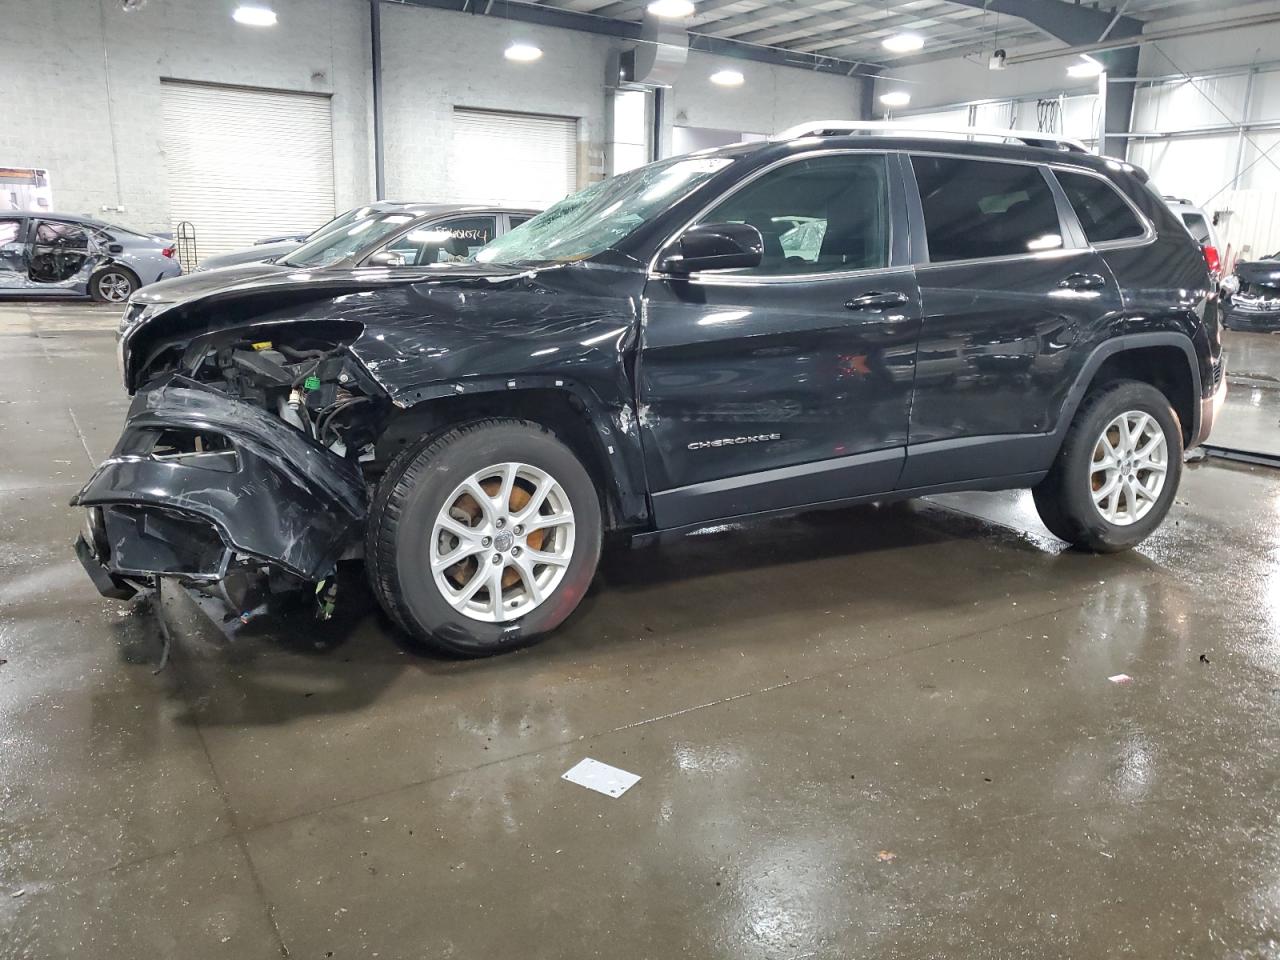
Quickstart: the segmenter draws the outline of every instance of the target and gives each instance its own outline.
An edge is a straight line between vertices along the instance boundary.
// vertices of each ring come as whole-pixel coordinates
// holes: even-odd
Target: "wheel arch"
[[[635,412],[628,403],[610,407],[584,387],[560,378],[526,378],[465,383],[422,392],[413,404],[398,407],[386,424],[377,443],[379,461],[390,462],[404,447],[432,438],[464,422],[493,418],[511,418],[535,422],[549,429],[579,457],[597,485],[605,511],[605,529],[619,529],[644,523],[649,515]]]
[[[1091,392],[1118,379],[1132,379],[1151,384],[1166,396],[1177,413],[1182,426],[1184,444],[1189,446],[1200,431],[1202,379],[1198,357],[1193,341],[1185,334],[1165,331],[1124,335],[1104,342],[1093,350],[1070,390],[1057,433],[1064,436],[1085,397]]]

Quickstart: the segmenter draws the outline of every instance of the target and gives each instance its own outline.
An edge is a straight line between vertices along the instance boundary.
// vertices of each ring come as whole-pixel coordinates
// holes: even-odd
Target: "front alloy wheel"
[[[1143,519],[1159,501],[1168,471],[1168,447],[1162,427],[1150,414],[1137,410],[1129,410],[1114,418],[1100,434],[1094,448],[1090,476],[1092,500],[1104,520],[1118,526],[1129,526]]]
[[[491,418],[464,423],[407,449],[391,464],[380,483],[369,512],[364,556],[371,586],[388,614],[412,636],[443,653],[472,657],[501,652],[532,643],[564,621],[580,603],[593,578],[601,551],[603,516],[596,484],[575,451],[548,427],[523,420]]]
[[[478,470],[456,487],[437,516],[431,540],[431,569],[435,584],[453,608],[469,618],[487,622],[504,622],[518,619],[538,607],[559,585],[573,555],[575,527],[572,506],[561,485],[547,472],[529,464],[508,462]]]

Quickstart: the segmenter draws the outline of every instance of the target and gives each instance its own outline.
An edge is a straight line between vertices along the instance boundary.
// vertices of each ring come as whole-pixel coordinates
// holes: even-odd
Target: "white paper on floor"
[[[1123,673],[1107,677],[1112,682],[1118,684],[1126,684],[1132,682],[1132,677]]]
[[[568,771],[562,775],[562,779],[615,798],[619,797],[640,780],[640,776],[595,760],[590,758],[585,758]]]

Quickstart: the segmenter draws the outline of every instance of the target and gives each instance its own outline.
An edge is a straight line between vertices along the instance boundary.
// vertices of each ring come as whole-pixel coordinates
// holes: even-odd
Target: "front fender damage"
[[[225,589],[227,581],[259,583],[271,576],[298,585],[320,582],[333,575],[338,560],[358,542],[367,511],[367,488],[354,464],[309,441],[299,431],[267,411],[181,375],[173,375],[136,394],[118,446],[71,502],[88,510],[88,523],[76,551],[102,594],[117,598],[128,597],[128,589],[154,586],[164,576],[189,586],[214,587],[232,608],[246,602],[243,590],[234,597]]]

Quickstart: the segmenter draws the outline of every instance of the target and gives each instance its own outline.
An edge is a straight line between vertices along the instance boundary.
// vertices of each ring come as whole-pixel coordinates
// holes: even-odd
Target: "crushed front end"
[[[1246,331],[1272,332],[1280,330],[1280,261],[1273,259],[1238,264],[1235,275],[1227,287],[1229,298],[1226,320],[1231,329]]]
[[[71,503],[86,510],[85,529],[75,545],[80,561],[103,596],[125,600],[167,578],[222,601],[228,616],[246,619],[264,608],[272,594],[302,589],[316,593],[323,609],[332,601],[331,589],[338,560],[358,554],[369,499],[361,461],[373,459],[374,426],[384,402],[350,357],[346,344],[331,338],[281,342],[255,330],[253,339],[234,334],[206,335],[187,344],[183,354],[135,394],[121,439]]]

